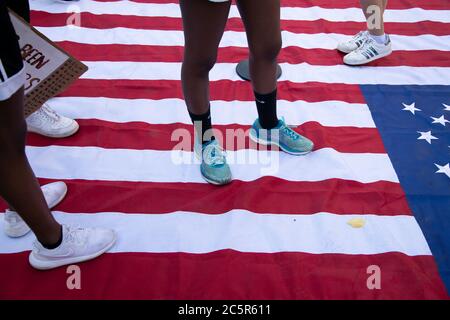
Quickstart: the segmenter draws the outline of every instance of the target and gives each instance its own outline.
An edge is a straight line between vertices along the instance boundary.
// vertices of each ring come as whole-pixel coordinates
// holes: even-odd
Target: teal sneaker
[[[232,179],[231,171],[229,166],[226,161],[226,153],[216,140],[211,141],[203,144],[200,149],[200,145],[198,142],[195,148],[196,154],[198,158],[203,159],[200,167],[201,173],[204,179],[208,182],[215,185],[224,185],[230,183]]]
[[[275,128],[268,130],[261,127],[258,119],[256,119],[252,126],[249,134],[251,139],[256,142],[265,145],[275,145],[285,152],[294,155],[304,155],[311,152],[313,149],[314,145],[312,141],[302,136],[286,125],[284,119],[280,120],[278,124]]]

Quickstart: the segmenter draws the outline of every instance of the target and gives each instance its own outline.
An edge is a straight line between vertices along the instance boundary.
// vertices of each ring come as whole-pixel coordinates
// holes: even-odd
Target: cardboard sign
[[[12,23],[17,34],[25,69],[26,78],[24,87],[25,91],[25,118],[41,107],[46,101],[62,92],[73,82],[80,77],[83,73],[87,71],[87,66],[80,62],[58,47],[42,34],[13,12],[9,11]]]

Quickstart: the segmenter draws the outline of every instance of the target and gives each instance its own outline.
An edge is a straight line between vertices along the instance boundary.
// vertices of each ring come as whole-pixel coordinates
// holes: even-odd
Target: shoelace
[[[284,118],[283,116],[282,120],[283,124],[283,128],[281,130],[289,137],[293,140],[295,141],[295,140],[299,139],[300,135],[292,129],[291,128],[290,126],[286,125]]]
[[[361,31],[359,32],[355,35],[353,37],[350,41],[349,39],[349,42],[353,42],[358,40],[362,38],[364,38],[365,32],[366,31]]]
[[[39,110],[42,115],[43,113],[44,117],[45,117],[54,123],[58,121],[59,121],[60,117],[57,113],[46,104],[44,104]]]
[[[283,131],[287,136],[293,140],[297,140],[299,138],[299,134],[298,134],[293,130],[289,127],[285,126],[284,125]]]
[[[371,47],[371,46],[374,42],[374,40],[370,38],[367,38],[361,46],[357,49],[354,52],[359,54],[364,52],[368,54],[372,51],[370,49]]]
[[[66,241],[67,241],[71,243],[75,243],[79,245],[81,245],[85,244],[86,240],[85,233],[86,235],[87,230],[83,228],[70,226],[72,227],[67,227],[66,232],[64,236]]]
[[[212,143],[205,147],[203,151],[204,157],[205,162],[209,165],[221,165],[225,163],[226,161],[226,153],[222,147],[218,144],[212,144]]]
[[[353,38],[355,40],[361,37],[364,33],[364,31],[361,31],[357,33]]]

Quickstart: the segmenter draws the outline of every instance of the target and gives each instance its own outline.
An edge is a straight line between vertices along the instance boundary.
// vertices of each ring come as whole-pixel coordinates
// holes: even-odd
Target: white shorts
[[[25,84],[25,73],[16,33],[12,24],[4,1],[0,0],[0,43],[2,43],[2,48],[0,51],[0,101],[7,100]]]
[[[7,100],[23,86],[25,82],[25,69],[24,67],[17,73],[8,77],[8,75],[0,59],[0,101]]]

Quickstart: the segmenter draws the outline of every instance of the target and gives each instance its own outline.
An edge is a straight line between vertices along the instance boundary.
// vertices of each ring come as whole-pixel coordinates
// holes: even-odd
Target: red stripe
[[[235,209],[242,209],[257,213],[304,214],[312,214],[322,212],[341,214],[373,214],[390,216],[399,215],[412,215],[400,184],[384,181],[363,184],[358,182],[338,179],[333,179],[316,182],[304,182],[288,181],[273,177],[264,177],[254,181],[246,182],[235,180],[229,186],[222,188],[207,184],[199,183],[161,183],[105,181],[66,180],[69,191],[67,197],[55,210],[60,210],[65,212],[80,213],[114,212],[159,214],[180,211],[197,212],[207,214],[220,214]],[[40,179],[41,184],[46,184],[55,180]],[[0,201],[0,210],[4,210],[7,206]]]
[[[79,133],[66,139],[53,139],[34,134],[28,136],[28,145],[37,146],[47,146],[51,145],[84,147],[91,146],[114,149],[163,150],[172,150],[183,140],[172,141],[172,135],[175,130],[185,130],[192,134],[192,125],[180,123],[166,124],[151,124],[140,122],[117,123],[92,119],[93,120],[78,120],[81,128]],[[336,127],[325,127],[316,122],[307,122],[295,129],[299,133],[310,138],[314,141],[316,150],[324,148],[332,148],[340,152],[355,153],[386,153],[380,136],[376,128]],[[239,140],[233,136],[237,132],[248,132],[250,126],[232,124],[230,125],[215,125],[216,137],[227,150],[254,149],[258,146],[250,142],[247,134]],[[227,140],[227,130],[229,130],[229,137]],[[245,143],[241,143],[241,139],[245,139]]]
[[[342,0],[338,1],[320,0],[281,0],[281,5],[284,7],[304,7],[302,8],[317,6],[325,8],[351,8],[353,7],[360,8],[360,4],[359,0]],[[389,0],[388,9],[399,9],[420,8],[434,10],[449,10],[450,8],[448,1],[444,0],[429,0],[425,1],[421,0]],[[154,3],[158,4],[175,3],[180,2],[176,0],[130,0],[139,3]],[[113,2],[120,1],[122,0],[94,0],[100,2]]]
[[[117,44],[101,45],[84,44],[66,41],[57,43],[65,50],[81,61],[123,61],[146,62],[181,62],[183,59],[183,47],[179,46],[154,46],[132,45],[121,45]],[[373,62],[368,66],[403,66],[426,67],[450,67],[450,55],[448,51],[428,50],[423,50],[419,51],[396,51],[391,55],[385,58]],[[342,64],[343,55],[336,50],[318,49],[307,49],[290,46],[282,49],[278,59],[280,63],[284,63],[297,64],[305,62],[312,65],[338,65]],[[248,58],[248,49],[239,47],[228,47],[224,48],[220,48],[218,53],[217,62],[222,63],[237,63],[244,59]]]
[[[127,15],[109,14],[103,14],[99,15],[86,12],[80,14],[81,26],[86,28],[107,29],[120,27],[145,30],[183,30],[181,18],[167,17],[151,17]],[[282,20],[281,25],[282,30],[298,33],[314,34],[317,33],[335,33],[353,35],[367,27],[365,22],[355,22],[349,21],[335,22],[322,19],[312,21]],[[427,34],[440,35],[448,35],[448,23],[425,21],[420,21],[411,23],[385,22],[385,28],[388,33],[402,35],[411,36]],[[50,13],[42,11],[32,11],[32,22],[34,26],[45,27],[58,27],[67,25],[68,18],[72,16],[72,13]],[[231,31],[245,31],[241,18],[230,18],[227,23],[226,30]]]
[[[129,80],[125,79],[117,80],[107,80],[79,79],[71,86],[61,94],[61,96],[84,97],[102,97],[132,99],[153,99],[157,100],[161,99],[176,98],[183,99],[181,85],[181,81],[175,80]],[[302,100],[311,102],[315,102],[332,100],[343,101],[351,103],[365,103],[364,97],[358,85],[348,84],[327,84],[318,82],[296,83],[288,81],[280,81],[278,84],[279,98],[283,100],[292,101]],[[254,95],[250,84],[243,81],[219,80],[221,81],[211,81],[210,86],[212,100],[234,101],[234,100],[245,101],[254,101]]]
[[[349,8],[353,7],[360,8],[360,0],[342,0],[338,1],[320,0],[281,0],[282,6],[291,7],[309,7],[316,6],[333,9],[334,8]],[[421,0],[389,0],[388,5],[388,9],[400,9],[421,8],[431,10],[449,10],[450,8],[448,1],[444,0],[429,0],[425,1]],[[152,1],[154,0],[140,0],[146,2]],[[155,0],[158,1],[167,1],[165,0]]]
[[[28,252],[0,255],[0,264],[2,268],[0,275],[0,299],[208,299],[354,299],[448,299],[432,256],[419,256],[411,257],[398,253],[388,253],[376,255],[359,255],[284,253],[263,254],[234,252],[230,249],[207,254],[165,253],[123,253],[107,254],[93,261],[78,265],[81,269],[81,290],[68,290],[66,283],[69,276],[65,267],[45,272],[33,270],[28,263]],[[380,266],[381,272],[381,290],[371,290],[367,289],[367,268],[372,265]]]

